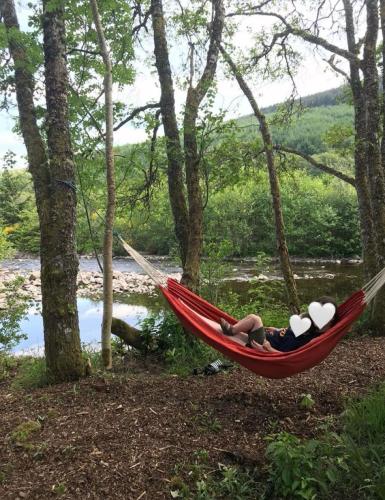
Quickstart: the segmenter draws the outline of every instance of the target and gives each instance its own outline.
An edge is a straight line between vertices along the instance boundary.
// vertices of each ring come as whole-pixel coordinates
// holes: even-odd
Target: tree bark
[[[81,354],[76,292],[77,288],[76,281],[78,269],[78,259],[76,251],[76,200],[74,163],[68,123],[68,101],[67,97],[68,81],[66,62],[64,15],[63,7],[59,5],[53,9],[50,0],[43,0],[43,39],[45,66],[45,79],[47,114],[47,135],[50,181],[48,188],[48,203],[44,204],[41,223],[41,278],[43,302],[43,316],[47,370],[54,380],[65,380],[78,378],[84,373],[84,367]]]
[[[146,343],[142,336],[141,331],[136,329],[137,328],[132,327],[122,320],[117,318],[112,318],[111,332],[122,340],[128,345],[133,347],[139,350],[144,350],[146,346]]]
[[[16,93],[19,115],[19,122],[24,142],[26,147],[28,160],[28,167],[32,176],[36,198],[37,207],[40,218],[46,211],[44,206],[48,195],[48,188],[50,181],[47,152],[37,122],[33,97],[35,85],[33,76],[29,69],[29,62],[26,48],[20,43],[19,38],[20,29],[13,0],[0,0],[0,12],[4,22],[7,32],[9,51],[14,63],[15,71],[15,81]]]
[[[276,233],[276,238],[278,254],[280,259],[281,269],[284,277],[288,298],[289,307],[292,312],[299,313],[299,301],[294,277],[291,266],[285,234],[285,230],[280,197],[280,187],[275,165],[272,140],[270,132],[265,116],[260,110],[256,101],[251,91],[237,67],[229,55],[222,46],[219,46],[225,60],[230,67],[242,91],[247,98],[260,125],[260,129],[264,145],[269,175],[270,186],[274,212]]]
[[[112,89],[112,66],[106,41],[98,10],[97,0],[90,0],[94,22],[96,28],[100,50],[102,55],[105,70],[104,83],[105,105],[105,121],[106,125],[105,142],[105,152],[107,195],[107,203],[105,219],[103,250],[103,312],[101,336],[102,344],[102,356],[103,364],[106,369],[112,369],[111,334],[111,330],[113,303],[113,270],[112,263],[113,231],[115,212],[115,176],[113,146],[113,112]]]
[[[200,160],[198,152],[196,124],[199,108],[213,82],[216,70],[219,50],[218,48],[221,41],[225,14],[222,0],[213,0],[214,13],[210,36],[210,42],[207,54],[205,67],[197,85],[193,86],[191,77],[186,99],[184,118],[184,149],[189,212],[189,229],[187,254],[181,282],[193,290],[197,290],[199,286],[199,277],[203,238],[203,212],[202,195],[200,185]]]
[[[151,5],[154,42],[155,63],[157,70],[160,84],[161,92],[160,106],[166,141],[166,149],[168,161],[168,182],[169,194],[175,227],[175,232],[179,246],[182,265],[183,269],[185,267],[188,249],[189,223],[187,206],[184,191],[183,166],[183,156],[176,116],[173,81],[169,59],[162,0],[152,0]]]
[[[13,0],[0,0],[0,9],[7,32],[9,50],[15,66],[15,82],[20,126],[28,157],[28,164],[33,181],[40,226],[40,247],[43,317],[46,361],[48,374],[51,381],[58,382],[77,379],[84,374],[84,366],[81,355],[76,296],[76,280],[78,265],[75,243],[76,203],[72,154],[68,128],[66,84],[67,80],[65,58],[63,11],[59,8],[52,12],[43,14],[46,87],[48,154],[38,126],[33,98],[34,90],[34,80],[30,68],[27,52],[21,41],[18,20]]]

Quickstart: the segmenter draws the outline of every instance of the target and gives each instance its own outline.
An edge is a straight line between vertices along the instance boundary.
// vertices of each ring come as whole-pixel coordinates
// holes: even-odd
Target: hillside
[[[347,104],[336,104],[325,106],[311,107],[305,110],[299,117],[295,118],[287,125],[278,126],[273,124],[272,129],[273,139],[275,143],[283,144],[300,150],[308,154],[314,154],[324,152],[328,149],[323,140],[324,134],[332,127],[348,127],[352,126],[353,116],[353,107]],[[237,124],[241,130],[241,134],[245,139],[249,137],[254,133],[258,132],[258,126],[256,118],[252,115],[248,115],[238,119]],[[270,121],[273,116],[273,112],[268,115]]]

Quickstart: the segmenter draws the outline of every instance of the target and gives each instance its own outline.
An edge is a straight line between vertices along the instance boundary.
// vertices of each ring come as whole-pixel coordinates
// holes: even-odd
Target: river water
[[[317,261],[293,261],[293,267],[299,292],[303,303],[309,303],[320,295],[331,295],[341,300],[362,286],[362,266],[355,262],[327,261]],[[251,286],[256,286],[255,281],[257,277],[267,280],[282,280],[277,262],[259,269],[253,259],[227,261],[226,268],[221,288],[223,293],[230,290],[236,292],[245,298],[245,304],[248,299],[248,292]],[[151,313],[156,312],[165,307],[165,303],[162,297],[155,295],[135,294],[129,295],[116,295],[114,305],[114,316],[124,320],[133,326],[138,326],[141,320]],[[81,339],[83,343],[90,344],[98,348],[100,336],[100,328],[102,313],[102,301],[87,298],[79,298],[78,302]],[[43,333],[42,320],[38,305],[31,308],[19,327],[28,336],[13,350],[17,353],[41,352],[43,344]],[[14,259],[1,262],[1,266],[14,272],[27,272],[39,269],[39,261],[35,259]],[[149,256],[149,259],[154,266],[166,273],[175,273],[180,272],[180,268],[169,259]],[[125,272],[144,273],[131,258],[119,258],[114,260],[114,270]],[[80,258],[80,271],[99,271],[96,259]]]

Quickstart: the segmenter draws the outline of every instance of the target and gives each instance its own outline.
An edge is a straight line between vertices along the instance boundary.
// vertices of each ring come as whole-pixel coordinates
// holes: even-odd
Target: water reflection
[[[100,334],[103,306],[102,302],[84,298],[79,298],[78,303],[79,319],[81,339],[82,343],[90,344],[96,347],[100,345]],[[39,308],[34,306],[29,309],[26,319],[21,321],[20,328],[22,332],[26,334],[28,338],[22,341],[13,351],[17,354],[41,354],[43,350],[44,339],[43,336],[43,323]],[[113,313],[115,317],[122,319],[132,326],[136,326],[148,315],[150,310],[154,310],[156,308],[138,304],[114,303]]]
[[[309,303],[321,295],[331,295],[341,302],[353,292],[361,287],[363,282],[362,265],[343,263],[302,262],[293,264],[293,269],[296,275],[296,281],[302,304]],[[249,303],[252,292],[262,286],[260,282],[253,280],[255,276],[261,275],[261,270],[256,268],[255,263],[248,261],[233,262],[226,275],[226,279],[221,283],[220,292],[221,301],[226,303],[226,295],[231,291],[239,294],[239,304]],[[132,326],[138,326],[141,320],[153,312],[155,313],[165,308],[165,302],[161,295],[130,294],[132,295],[115,295],[114,316],[122,319]],[[102,301],[79,297],[78,303],[81,338],[82,343],[100,345],[100,331],[102,315]],[[21,330],[28,335],[28,339],[24,340],[15,348],[15,352],[22,352],[42,349],[43,343],[43,327],[40,312],[36,307],[30,309],[28,315],[21,323]],[[262,272],[268,281],[277,279],[282,280],[278,264],[265,267]],[[126,259],[120,259],[114,265],[119,271],[132,266],[132,262]],[[280,288],[280,296],[274,297],[279,292],[272,290],[270,298],[284,300],[284,290]],[[165,259],[157,261],[158,267],[163,268],[171,267],[170,262]],[[27,259],[19,267],[30,266],[33,261],[36,269],[36,261]],[[83,264],[91,267],[96,265],[93,260],[87,260]]]

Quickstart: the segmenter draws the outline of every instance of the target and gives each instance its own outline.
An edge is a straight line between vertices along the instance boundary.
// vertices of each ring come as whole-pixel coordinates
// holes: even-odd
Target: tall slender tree
[[[284,277],[287,293],[289,307],[292,312],[299,313],[299,302],[297,290],[291,265],[289,255],[286,239],[284,222],[281,203],[280,186],[275,164],[273,143],[269,127],[265,116],[260,109],[256,100],[251,90],[237,66],[221,44],[220,49],[225,60],[229,66],[241,89],[248,100],[255,116],[258,120],[264,146],[264,150],[269,176],[271,194],[274,213],[276,236],[276,243],[282,272]]]
[[[351,91],[354,110],[354,129],[355,137],[354,146],[355,180],[358,202],[365,274],[369,278],[376,274],[385,264],[385,130],[381,122],[381,104],[384,100],[384,87],[380,90],[378,72],[378,37],[380,20],[384,34],[385,9],[384,2],[376,0],[367,0],[361,3],[350,0],[338,0],[333,8],[326,2],[322,2],[314,12],[314,19],[312,23],[307,23],[307,14],[311,11],[303,11],[312,3],[299,1],[282,2],[279,7],[272,0],[268,0],[257,5],[250,2],[242,3],[231,15],[254,15],[275,20],[271,43],[265,43],[264,56],[268,57],[274,45],[279,44],[283,52],[290,37],[296,37],[324,52],[332,55],[328,62],[332,69],[345,77]],[[381,289],[377,295],[371,310],[370,328],[380,334],[384,334],[385,312],[385,290]],[[344,34],[346,40],[333,38],[337,23],[340,23],[337,31]],[[330,37],[321,35],[327,28],[321,23],[330,21]],[[385,63],[385,52],[382,50],[382,64]],[[333,16],[336,11],[340,16]]]
[[[98,37],[99,45],[102,56],[105,69],[104,84],[105,106],[105,122],[106,126],[105,139],[105,156],[107,191],[107,203],[105,221],[103,251],[103,308],[102,331],[102,357],[105,368],[110,369],[112,366],[111,343],[111,331],[113,300],[113,277],[112,260],[113,232],[115,208],[115,180],[113,146],[113,112],[112,89],[112,65],[99,13],[97,0],[90,0],[94,22]]]

